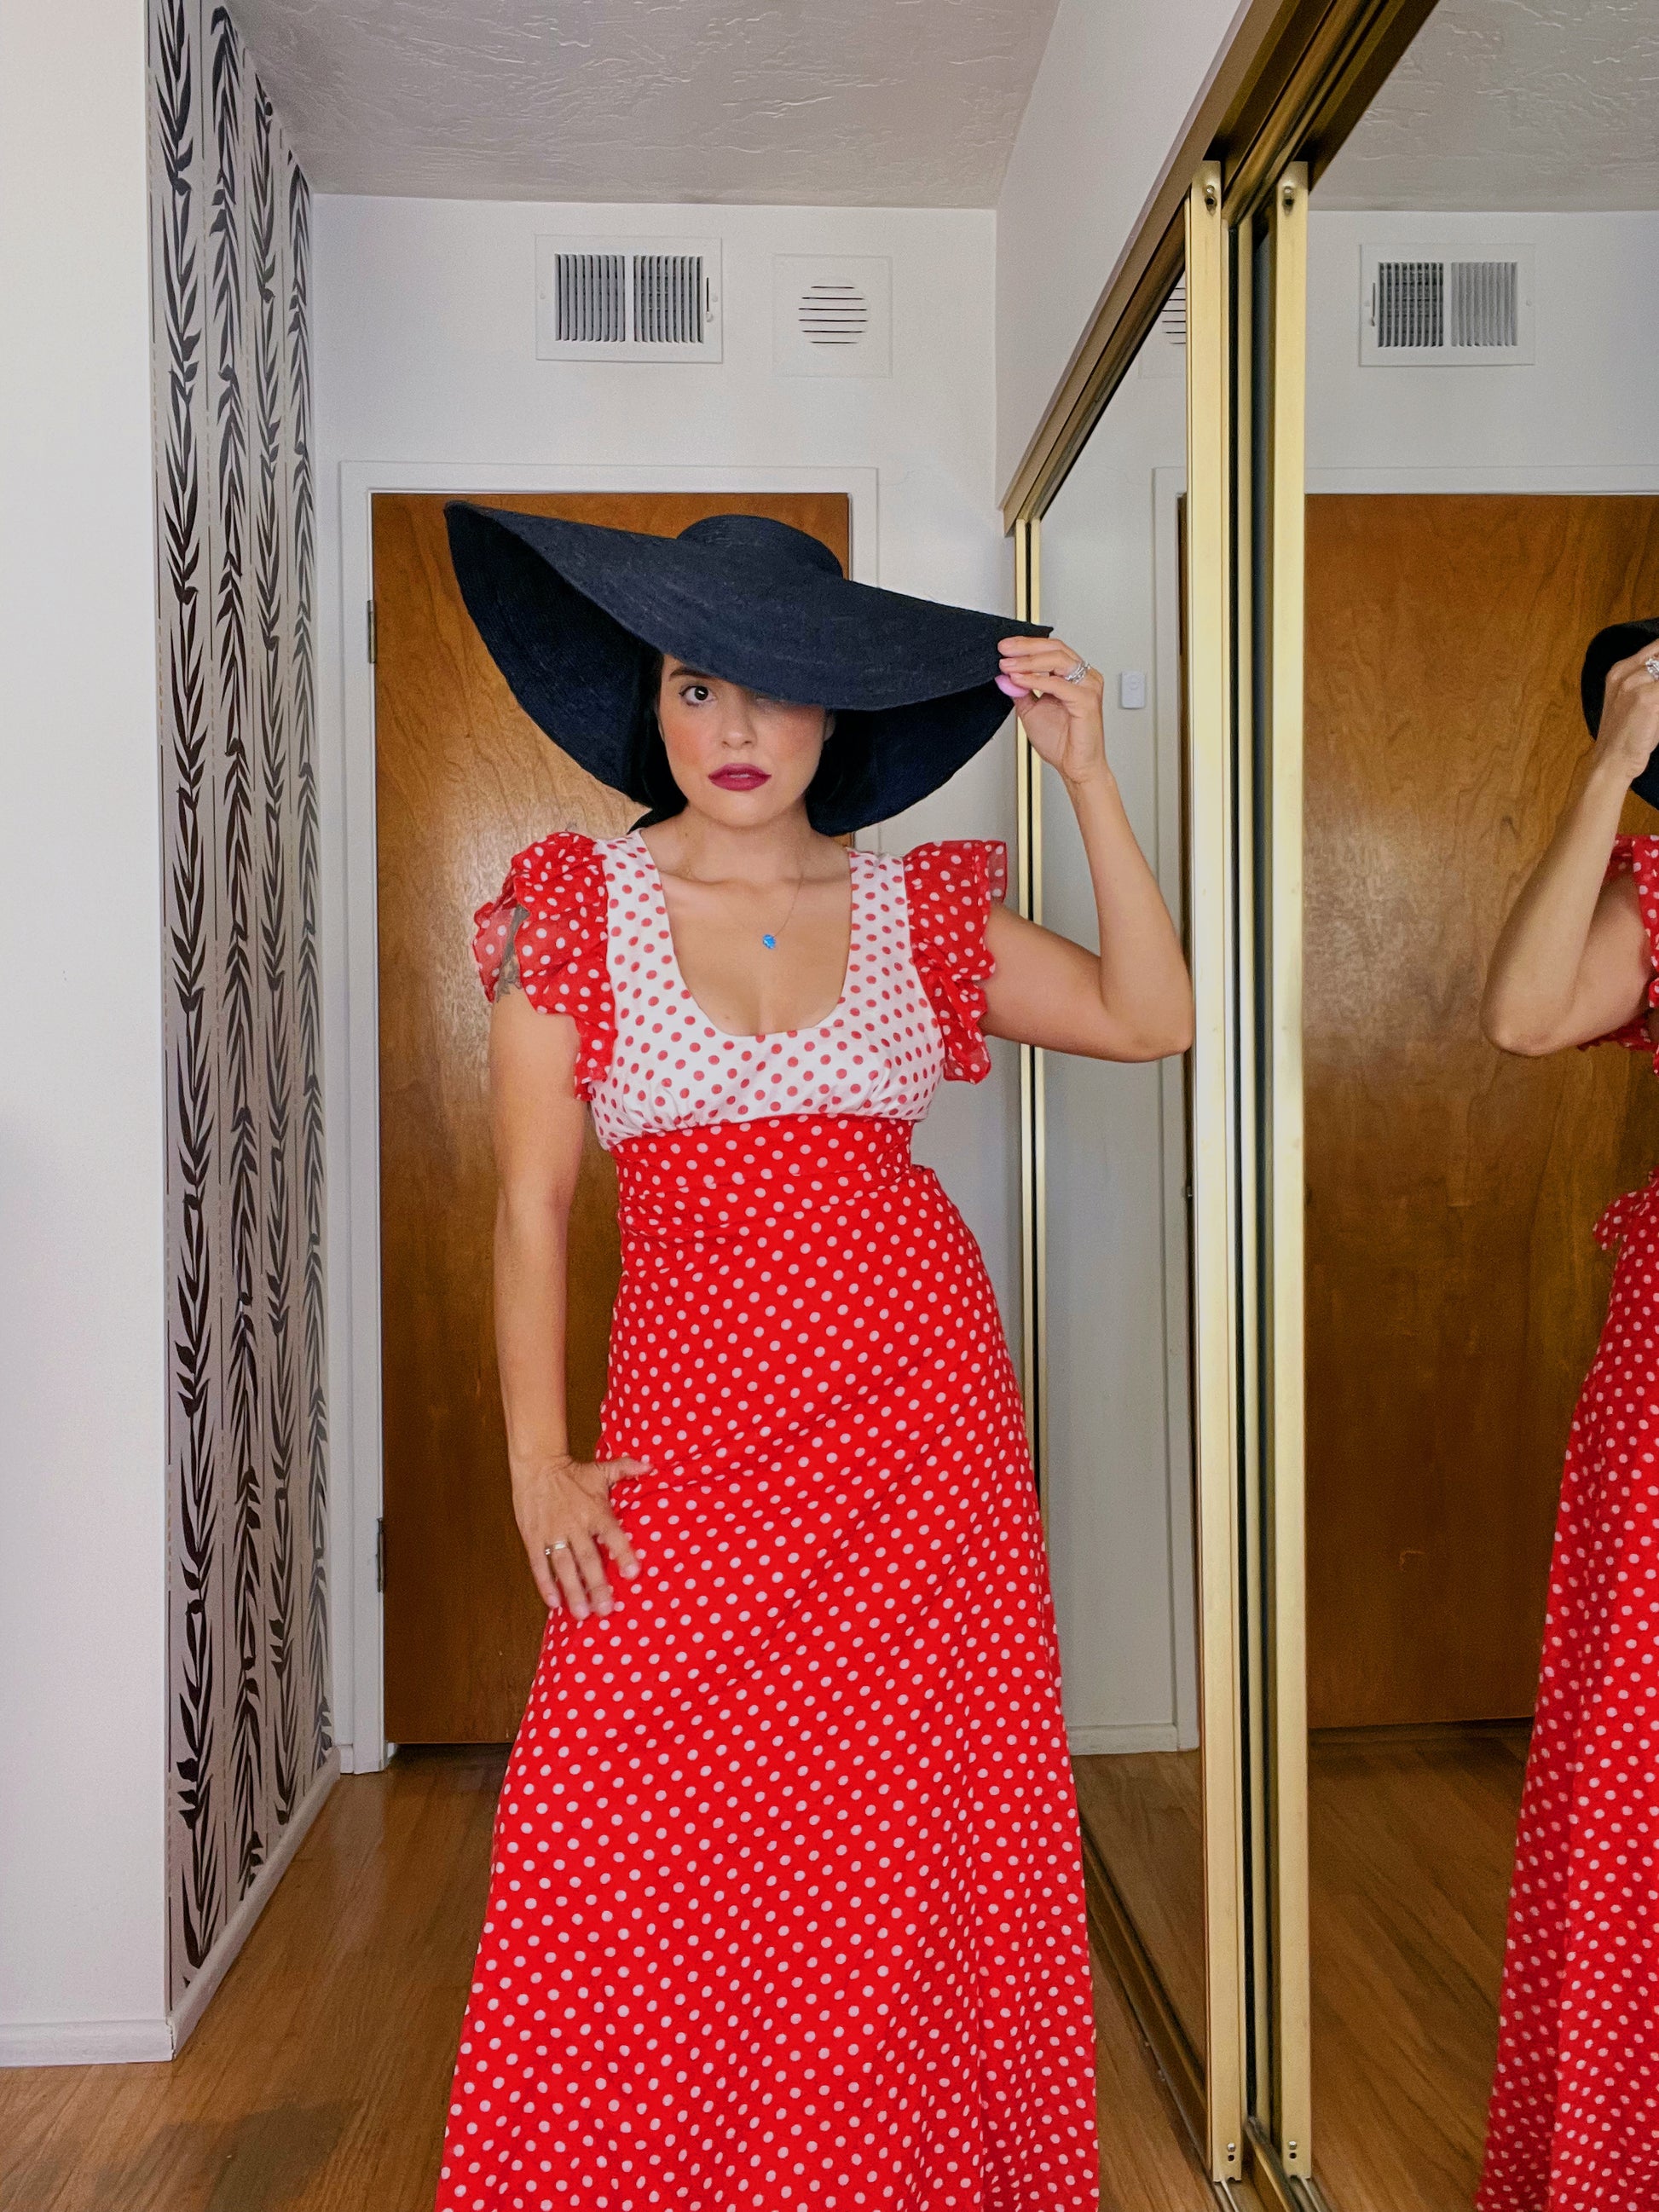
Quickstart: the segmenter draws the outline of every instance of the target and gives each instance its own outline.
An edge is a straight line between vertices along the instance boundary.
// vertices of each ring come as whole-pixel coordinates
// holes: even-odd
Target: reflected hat
[[[668,654],[702,672],[772,697],[832,709],[836,726],[806,799],[809,817],[817,830],[835,836],[889,818],[940,787],[990,739],[1009,713],[1010,701],[997,684],[1002,637],[1048,635],[1048,627],[922,599],[847,580],[835,555],[816,538],[772,519],[743,514],[708,516],[672,538],[453,501],[445,508],[451,555],[465,605],[519,703],[550,738],[602,782],[650,806],[671,798],[652,775],[657,654]]]
[[[1659,651],[1659,617],[1637,619],[1606,627],[1595,635],[1587,650],[1581,674],[1580,689],[1583,714],[1592,738],[1599,734],[1608,672],[1614,665],[1650,647]],[[1659,756],[1633,781],[1632,788],[1649,804],[1659,808]]]

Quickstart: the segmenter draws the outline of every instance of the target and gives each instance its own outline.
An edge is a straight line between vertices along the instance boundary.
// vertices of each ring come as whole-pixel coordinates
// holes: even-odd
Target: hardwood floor
[[[383,1775],[342,1778],[194,2035],[171,2065],[24,2070],[0,2075],[0,2208],[14,2212],[429,2212],[448,2078],[483,1908],[491,1820],[505,1754],[495,1750],[401,1756]]]
[[[1310,1855],[1315,2171],[1333,2212],[1467,2212],[1475,2186],[1492,2064],[1508,1889],[1528,1729],[1515,1725],[1369,1729],[1316,1735],[1310,1759]],[[1076,1760],[1081,1810],[1188,2034],[1203,2018],[1203,1949],[1197,1898],[1200,1826],[1195,1754],[1158,1753]]]
[[[1335,2212],[1466,2212],[1476,2185],[1493,2059],[1508,1889],[1528,1736],[1525,1723],[1479,1729],[1369,1730],[1316,1741],[1310,1777],[1315,2172]]]
[[[1197,1751],[1082,1757],[1073,1760],[1081,1817],[1095,1840],[1188,2042],[1197,2052],[1203,2049],[1206,2007],[1200,1754]]]
[[[0,2071],[0,2212],[430,2212],[451,2066],[483,1909],[490,1826],[505,1754],[491,1750],[403,1753],[383,1775],[342,1778],[190,2043],[172,2064]],[[1108,1976],[1096,1972],[1103,2212],[1204,2212],[1213,2204],[1125,2004]]]

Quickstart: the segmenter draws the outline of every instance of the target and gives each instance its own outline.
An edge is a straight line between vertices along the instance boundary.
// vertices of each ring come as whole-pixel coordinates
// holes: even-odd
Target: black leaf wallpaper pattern
[[[315,546],[309,329],[310,202],[306,180],[230,16],[213,0],[150,0],[152,252],[166,900],[169,1314],[170,1983],[177,2003],[330,1758],[323,1121],[314,647]]]

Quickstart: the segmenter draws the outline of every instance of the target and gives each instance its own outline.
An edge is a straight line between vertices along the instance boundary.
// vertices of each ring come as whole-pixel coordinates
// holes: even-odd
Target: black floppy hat
[[[1607,676],[1613,665],[1650,647],[1659,652],[1659,617],[1633,620],[1605,627],[1589,641],[1581,674],[1581,701],[1585,719],[1593,739],[1599,734]],[[1659,755],[1656,757],[1632,782],[1632,788],[1650,805],[1659,809]]]
[[[991,738],[1011,709],[996,681],[1001,637],[1048,635],[1048,627],[917,599],[847,580],[833,552],[811,536],[772,519],[739,514],[707,517],[671,538],[453,501],[445,508],[452,559],[466,608],[519,703],[550,738],[604,783],[664,812],[678,800],[652,772],[655,668],[659,653],[767,696],[833,710],[836,726],[806,800],[813,827],[833,836],[887,819],[940,787]]]

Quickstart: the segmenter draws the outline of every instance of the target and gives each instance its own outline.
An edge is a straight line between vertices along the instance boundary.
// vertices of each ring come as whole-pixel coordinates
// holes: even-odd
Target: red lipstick
[[[769,772],[756,768],[732,765],[712,773],[709,780],[720,788],[734,791],[748,791],[754,790],[770,780]]]

